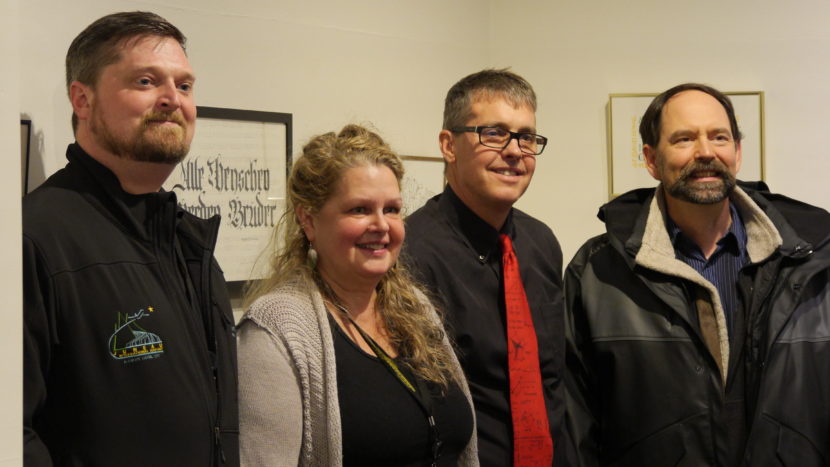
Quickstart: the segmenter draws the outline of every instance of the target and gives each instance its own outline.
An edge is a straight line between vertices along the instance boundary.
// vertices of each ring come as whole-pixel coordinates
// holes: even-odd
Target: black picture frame
[[[29,119],[20,119],[21,131],[21,184],[22,196],[24,196],[28,193],[30,164],[32,121]]]
[[[291,170],[293,145],[293,115],[288,113],[199,106],[197,110],[196,132],[187,157],[177,166],[165,183],[164,188],[176,192],[180,206],[197,217],[208,218],[219,215],[222,221],[214,254],[224,270],[226,281],[233,282],[262,278],[267,272],[260,259],[284,208],[284,188]]]
[[[292,156],[293,150],[293,115],[288,113],[235,109],[203,106],[197,106],[197,118],[207,118],[258,122],[277,123],[285,125],[286,131],[286,179],[288,178],[293,160]]]

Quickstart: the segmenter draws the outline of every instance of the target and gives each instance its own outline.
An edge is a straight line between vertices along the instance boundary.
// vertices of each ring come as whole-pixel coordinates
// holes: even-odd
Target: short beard
[[[683,168],[677,180],[665,187],[666,192],[675,198],[695,204],[709,205],[718,203],[726,199],[732,192],[736,185],[736,179],[722,162],[713,159],[709,162],[693,161]],[[720,180],[705,182],[692,182],[692,173],[696,171],[712,171]]]
[[[114,155],[136,161],[176,165],[182,161],[189,151],[190,145],[186,137],[186,124],[182,116],[177,113],[152,112],[144,116],[139,127],[131,138],[119,138],[114,135],[100,114],[91,120],[91,130],[93,134],[97,135],[101,145]],[[151,124],[155,121],[171,121],[178,124],[177,128],[159,127]]]

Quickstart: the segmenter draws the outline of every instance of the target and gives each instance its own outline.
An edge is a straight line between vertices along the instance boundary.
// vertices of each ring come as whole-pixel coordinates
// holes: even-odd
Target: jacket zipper
[[[213,421],[209,436],[213,438],[212,463],[217,466],[220,458],[223,465],[226,460],[220,437],[221,401],[217,372],[215,335],[210,307],[211,301],[209,282],[212,250],[205,248],[200,265],[201,277],[197,278],[202,282],[202,293],[198,296],[193,278],[187,264],[180,242],[177,248],[175,243],[180,241],[178,234],[178,217],[175,222],[172,234],[174,271],[178,270],[175,264],[178,260],[176,256],[180,255],[184,267],[185,281],[190,281],[192,285],[184,284],[185,288],[191,287],[193,291],[193,299],[202,316],[202,320],[209,320],[209,322],[201,323],[203,328],[210,331],[205,337],[208,353],[207,362],[209,366],[210,376],[213,380],[216,400],[216,419]],[[209,419],[211,418],[209,401],[210,397],[207,391],[202,391]],[[214,246],[218,227],[214,227],[208,243]],[[177,205],[174,204],[173,210],[176,217]],[[185,296],[189,293],[184,290]],[[209,274],[204,274],[206,269]]]
[[[212,356],[211,367],[216,397],[216,419],[214,427],[214,443],[222,466],[227,462],[223,447],[221,433],[222,415],[222,394],[218,371],[218,347],[216,331],[216,325],[213,314],[212,305],[211,273],[212,257],[218,232],[218,226],[214,222],[208,242],[210,248],[206,248],[203,253],[201,267],[201,276],[203,296],[201,302],[202,310],[208,325],[209,332],[207,336],[208,345],[212,347]]]

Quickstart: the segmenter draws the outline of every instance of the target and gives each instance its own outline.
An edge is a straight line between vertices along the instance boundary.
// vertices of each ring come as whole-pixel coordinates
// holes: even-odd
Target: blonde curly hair
[[[304,146],[302,156],[294,162],[286,189],[286,208],[273,233],[268,251],[270,258],[270,275],[263,280],[251,282],[246,286],[245,307],[257,298],[275,289],[279,284],[300,278],[316,286],[319,276],[314,265],[307,259],[310,244],[303,231],[296,213],[298,206],[312,214],[318,213],[333,193],[344,172],[350,168],[366,166],[386,166],[392,171],[400,185],[404,172],[403,163],[379,135],[359,125],[346,125],[338,134],[331,132],[314,137]],[[449,352],[442,343],[445,333],[441,320],[435,320],[428,305],[420,298],[426,295],[415,283],[399,260],[386,273],[377,286],[376,307],[392,343],[398,351],[401,359],[411,371],[421,378],[446,387],[448,382],[461,376],[453,374]]]

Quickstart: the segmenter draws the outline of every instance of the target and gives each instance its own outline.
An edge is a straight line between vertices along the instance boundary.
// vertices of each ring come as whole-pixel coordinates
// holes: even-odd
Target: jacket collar
[[[730,200],[738,210],[743,220],[747,238],[746,248],[749,258],[752,263],[762,262],[774,254],[783,245],[783,239],[776,226],[763,210],[759,207],[741,187],[736,187],[730,196]],[[795,232],[791,232],[790,238],[795,238]],[[787,225],[782,225],[782,227],[790,228]]]
[[[808,254],[811,250],[830,245],[830,214],[825,210],[779,195],[770,193],[763,182],[739,182],[730,199],[741,213],[748,235],[748,252],[752,262],[762,261],[777,250],[784,256],[798,257]],[[646,225],[654,203],[655,194],[661,191],[654,188],[644,188],[630,191],[603,205],[598,212],[598,218],[605,223],[609,240],[619,249],[628,253],[631,258],[635,257],[641,247]],[[659,207],[661,217],[666,209]]]
[[[92,197],[95,204],[112,216],[127,232],[144,241],[151,242],[153,230],[159,222],[172,222],[172,230],[169,224],[164,224],[165,230],[172,234],[177,233],[191,240],[182,246],[194,245],[203,250],[213,251],[217,240],[220,216],[216,215],[209,219],[201,219],[187,212],[178,206],[175,192],[162,189],[157,193],[138,195],[128,193],[123,190],[118,179],[113,172],[86,153],[80,145],[73,143],[68,146],[66,155],[69,162],[67,169],[84,181],[82,189],[86,192],[86,196]]]
[[[782,239],[779,250],[782,255],[786,257],[800,258],[809,255],[814,250],[826,247],[830,244],[830,214],[823,209],[777,194],[770,193],[762,181],[758,189],[746,188],[745,193],[756,206],[768,215],[769,219],[778,231]]]
[[[685,279],[699,286],[707,291],[715,313],[721,360],[719,364],[723,381],[726,382],[726,370],[728,366],[730,349],[725,316],[718,292],[714,286],[690,266],[676,257],[673,245],[666,227],[667,210],[662,188],[658,186],[648,205],[647,215],[639,249],[636,254],[635,263],[639,266],[671,276]]]
[[[635,222],[638,227],[642,223],[642,235],[637,235],[639,228],[632,233],[626,242],[626,251],[635,252],[634,261],[636,265],[671,276],[685,279],[707,291],[715,314],[721,361],[720,366],[724,383],[730,355],[730,347],[724,311],[716,288],[685,262],[678,260],[666,226],[668,217],[664,191],[659,185],[645,205],[647,206]],[[772,221],[740,187],[736,187],[729,198],[742,217],[747,235],[747,252],[752,262],[760,262],[772,256],[782,244],[782,238]]]
[[[177,202],[175,193],[162,190],[157,193],[134,195],[123,190],[117,177],[112,171],[89,155],[78,143],[72,143],[67,149],[68,169],[74,171],[87,180],[86,186],[90,194],[96,198],[98,203],[124,227],[128,232],[145,241],[151,241],[153,228],[151,224],[161,213],[179,218]]]

